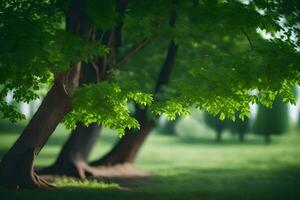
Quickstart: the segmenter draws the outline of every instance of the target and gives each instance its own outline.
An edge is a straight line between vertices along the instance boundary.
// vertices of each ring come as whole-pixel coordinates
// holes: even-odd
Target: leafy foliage
[[[131,100],[144,105],[151,105],[150,110],[157,115],[165,114],[172,120],[178,115],[187,114],[190,106],[206,110],[222,119],[228,118],[234,121],[237,113],[241,119],[250,116],[249,104],[260,103],[270,107],[278,94],[285,102],[296,103],[292,90],[295,84],[299,84],[300,61],[299,48],[299,2],[295,0],[282,0],[278,1],[256,0],[244,2],[232,0],[228,1],[213,1],[209,0],[193,1],[169,1],[165,0],[153,1],[130,0],[123,14],[118,11],[115,1],[101,0],[85,0],[84,8],[89,20],[95,27],[94,32],[100,33],[100,39],[84,41],[77,35],[68,33],[65,29],[66,14],[72,1],[50,0],[33,1],[25,0],[18,1],[6,0],[0,2],[0,108],[3,116],[15,120],[22,117],[12,105],[8,105],[4,100],[8,91],[12,90],[17,102],[23,101],[28,102],[36,98],[40,85],[46,83],[51,84],[51,79],[56,73],[68,70],[71,63],[78,61],[88,62],[99,57],[104,60],[113,56],[115,49],[108,43],[104,44],[102,40],[106,33],[113,33],[118,27],[122,33],[122,47],[118,49],[118,57],[131,58],[117,71],[111,66],[107,67],[105,74],[112,74],[111,80],[85,86],[79,89],[74,97],[73,110],[64,120],[68,127],[73,127],[77,121],[83,121],[86,125],[93,122],[116,128],[122,133],[125,128],[138,128],[138,123],[130,115],[127,104]],[[173,38],[180,47],[171,82],[152,103],[153,81],[163,57],[162,47]],[[142,56],[125,56],[131,46],[142,41],[148,42],[140,51]],[[170,15],[175,11],[178,17],[175,27],[169,27]],[[269,34],[270,38],[265,38]]]
[[[119,135],[123,135],[125,128],[139,128],[139,124],[136,119],[130,116],[129,106],[127,106],[128,102],[132,100],[144,106],[151,104],[152,100],[152,96],[148,94],[145,94],[131,88],[122,87],[116,83],[103,82],[98,84],[92,85],[86,85],[77,92],[73,105],[74,107],[73,111],[66,116],[65,120],[67,127],[71,128],[75,128],[78,121],[80,121],[87,125],[91,123],[96,123],[104,125],[104,126],[117,129],[119,133]]]
[[[20,1],[3,1],[0,6],[0,16],[1,20],[0,29],[0,82],[1,86],[0,91],[0,109],[5,117],[15,121],[24,117],[16,108],[11,105],[7,105],[5,98],[9,90],[13,92],[13,98],[18,102],[29,102],[39,97],[38,92],[42,85],[51,83],[53,79],[53,74],[68,70],[70,63],[80,60],[86,61],[97,55],[103,55],[108,52],[107,48],[98,43],[91,43],[85,42],[77,36],[64,31],[63,20],[64,17],[58,1],[41,1],[35,2],[24,0]]]
[[[272,108],[267,108],[260,105],[259,105],[258,109],[258,113],[255,121],[254,128],[253,128],[255,133],[257,134],[264,135],[272,135],[281,134],[287,131],[289,123],[288,109],[288,105],[281,102],[280,99],[276,98]]]

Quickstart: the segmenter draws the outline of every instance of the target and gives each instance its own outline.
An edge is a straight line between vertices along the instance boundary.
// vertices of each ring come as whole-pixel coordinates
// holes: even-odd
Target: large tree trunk
[[[55,83],[44,99],[41,105],[19,138],[3,158],[0,164],[0,185],[2,186],[16,188],[40,188],[50,186],[46,182],[38,177],[35,173],[33,167],[34,160],[53,132],[59,123],[71,109],[72,96],[74,91],[78,86],[80,77],[81,62],[75,62],[67,73],[55,74]],[[84,0],[72,0],[66,18],[67,19],[66,28],[68,32],[78,34],[85,40],[89,40],[91,37],[93,27],[91,25],[84,11]]]
[[[91,175],[92,173],[87,163],[87,159],[98,137],[100,129],[100,126],[94,123],[89,125],[88,127],[84,126],[82,123],[78,122],[76,129],[71,132],[69,137],[63,146],[55,162],[50,166],[42,169],[38,169],[37,172],[38,174],[57,175],[61,175],[70,176],[83,179],[88,175]],[[83,65],[81,74],[80,85],[86,84],[97,83],[99,80],[99,74],[96,74],[95,70],[90,63]],[[102,70],[100,66],[98,70]]]
[[[148,122],[147,114],[145,109],[138,109],[136,113],[136,117],[139,122],[141,126],[139,132],[127,131],[126,133],[117,143],[105,156],[100,159],[96,161],[91,163],[92,166],[107,165],[114,165],[119,164],[132,163],[136,157],[137,154],[142,145],[154,126],[154,124],[149,121]]]
[[[91,151],[98,137],[100,129],[100,126],[94,123],[89,125],[88,127],[84,126],[82,123],[78,122],[75,130],[72,131],[68,139],[63,146],[56,160],[52,165],[45,168],[39,169],[37,171],[38,174],[49,175],[61,175],[70,176],[83,179],[84,178],[92,173],[87,163],[86,162]],[[81,74],[80,85],[87,84],[96,83],[99,81],[98,78],[99,76],[95,73],[95,69],[89,63],[82,66]]]
[[[38,174],[46,174],[63,175],[70,176],[83,179],[87,176],[92,174],[88,165],[87,162],[88,157],[94,145],[97,140],[101,127],[96,124],[92,124],[87,127],[80,123],[79,122],[76,128],[71,134],[68,140],[63,146],[61,151],[57,159],[54,164],[46,168],[37,171]]]
[[[35,158],[42,148],[59,123],[63,118],[71,109],[71,97],[67,94],[66,89],[69,92],[75,88],[79,80],[80,63],[73,67],[72,73],[69,73],[68,80],[71,80],[71,85],[64,85],[63,81],[57,81],[50,90],[37,111],[16,142],[6,154],[3,158],[0,164],[0,185],[2,186],[16,188],[39,188],[49,186],[46,182],[42,180],[34,173],[33,164]]]

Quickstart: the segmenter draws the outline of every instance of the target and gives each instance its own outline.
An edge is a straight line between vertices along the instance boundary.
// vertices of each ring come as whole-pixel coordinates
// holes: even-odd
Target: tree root
[[[55,186],[46,181],[35,173],[33,167],[33,163],[35,158],[34,149],[29,149],[22,154],[17,156],[5,157],[0,164],[0,186],[13,189],[49,189]]]
[[[61,165],[57,164],[44,168],[36,170],[39,175],[53,175],[66,176],[80,179],[84,179],[88,177],[94,176],[94,173],[92,167],[88,166],[85,162],[68,162],[68,164]]]
[[[85,163],[81,162],[77,162],[75,165],[74,162],[71,168],[69,164],[69,166],[59,167],[57,165],[53,165],[49,167],[38,170],[36,171],[40,175],[51,175],[66,176],[74,178],[82,179],[91,178],[127,178],[140,178],[149,177],[150,173],[137,169],[130,163],[125,163],[110,165],[90,166]]]
[[[6,176],[2,177],[1,175],[0,180],[1,178],[0,185],[1,187],[5,187],[11,189],[17,189],[15,190],[22,189],[48,189],[55,188],[55,186],[49,183],[45,180],[36,174],[34,172],[32,175],[23,177],[10,177]]]
[[[49,183],[45,180],[39,176],[35,173],[34,173],[32,181],[33,184],[32,185],[33,187],[31,188],[36,189],[34,188],[39,189],[48,189],[55,188],[55,186],[54,185]],[[25,186],[25,188],[29,188],[27,187]]]

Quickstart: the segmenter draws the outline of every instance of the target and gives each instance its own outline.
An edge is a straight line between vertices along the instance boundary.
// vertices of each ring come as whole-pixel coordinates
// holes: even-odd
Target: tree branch
[[[135,54],[143,47],[145,46],[148,41],[149,43],[149,39],[148,38],[144,38],[141,42],[134,46],[119,60],[118,60],[114,66],[111,67],[113,68],[117,68],[121,65],[123,64],[130,58]]]
[[[246,31],[244,31],[241,27],[241,32],[245,35],[249,43],[251,50],[254,50],[254,47],[252,42],[249,36]]]
[[[101,81],[100,80],[100,75],[99,68],[96,63],[92,60],[91,63],[94,70],[95,70],[97,82]]]

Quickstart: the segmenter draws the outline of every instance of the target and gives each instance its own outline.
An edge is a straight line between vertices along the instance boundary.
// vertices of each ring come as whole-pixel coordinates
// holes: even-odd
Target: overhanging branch
[[[146,38],[141,41],[141,42],[134,46],[126,53],[125,54],[122,58],[118,60],[114,66],[111,68],[117,68],[121,65],[123,64],[130,58],[135,54],[143,47],[146,45],[149,40],[150,39]]]
[[[251,50],[254,50],[254,47],[252,42],[249,36],[246,31],[244,31],[241,27],[241,32],[245,35],[249,43]]]

